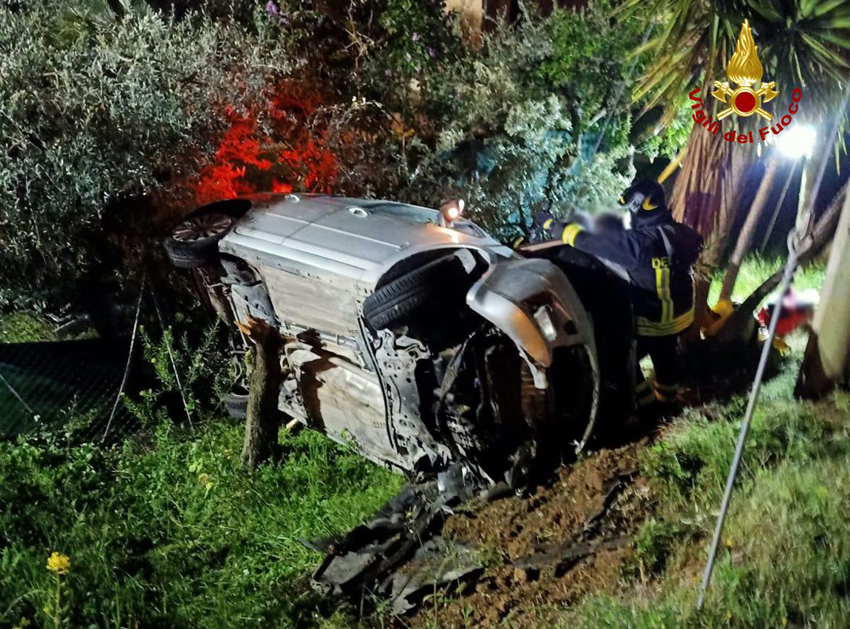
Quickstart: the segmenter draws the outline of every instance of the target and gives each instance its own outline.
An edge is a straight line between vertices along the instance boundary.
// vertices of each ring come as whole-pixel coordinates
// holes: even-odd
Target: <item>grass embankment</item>
[[[746,402],[743,395],[723,405],[713,404],[690,410],[668,430],[663,439],[642,453],[643,472],[650,480],[659,499],[654,517],[646,521],[635,541],[635,565],[623,577],[621,597],[595,596],[586,599],[566,614],[563,625],[576,628],[647,629],[750,627],[757,629],[792,627],[845,628],[850,618],[850,394],[838,393],[828,401],[812,404],[791,399],[804,341],[802,335],[792,341],[792,353],[783,366],[781,374],[766,384],[754,418],[725,530],[711,588],[703,612],[695,612],[697,590]]]
[[[73,627],[290,627],[316,608],[303,581],[321,557],[298,542],[346,530],[362,521],[400,488],[400,478],[363,460],[360,456],[311,431],[285,440],[286,460],[249,476],[240,465],[242,427],[217,422],[188,437],[162,428],[148,445],[128,444],[121,452],[106,452],[94,445],[68,447],[55,440],[0,444],[0,628],[31,620],[34,626],[55,626],[57,578],[62,584],[58,615]],[[55,550],[71,558],[67,575],[52,574],[46,567],[47,557]]]
[[[749,627],[759,629],[791,627],[844,628],[850,621],[850,433],[850,396],[843,392],[822,403],[799,402],[791,398],[805,337],[799,336],[791,341],[792,352],[785,360],[780,374],[765,385],[755,414],[709,593],[703,612],[695,611],[697,591],[747,397],[688,410],[642,458],[644,474],[650,479],[659,499],[655,516],[645,522],[635,542],[635,565],[623,577],[621,597],[598,596],[587,598],[565,615],[564,625],[577,628],[639,629]],[[782,263],[751,257],[742,268],[733,298],[742,300]],[[823,265],[812,265],[797,272],[795,289],[819,288],[823,280]],[[710,301],[716,300],[721,278],[714,278]]]

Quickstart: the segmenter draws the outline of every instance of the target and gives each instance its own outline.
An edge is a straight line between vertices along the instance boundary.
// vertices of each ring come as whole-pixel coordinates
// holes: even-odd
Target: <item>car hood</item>
[[[510,256],[512,252],[469,221],[456,221],[453,228],[443,227],[440,213],[436,210],[399,203],[319,195],[268,196],[252,198],[252,209],[240,219],[220,244],[220,250],[243,257],[262,259],[277,266],[306,265],[362,281],[368,284],[376,282],[385,271],[403,258],[423,250],[436,248],[465,247],[492,250],[494,254]]]

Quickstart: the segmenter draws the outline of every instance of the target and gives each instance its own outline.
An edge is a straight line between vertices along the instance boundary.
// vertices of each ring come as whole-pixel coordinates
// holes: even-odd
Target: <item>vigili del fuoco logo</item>
[[[696,88],[689,93],[690,99],[695,102],[692,116],[695,122],[704,127],[711,135],[716,135],[721,129],[721,121],[734,114],[741,117],[749,117],[756,114],[769,123],[773,121],[774,115],[761,105],[774,100],[780,93],[774,81],[763,82],[762,78],[764,70],[758,57],[758,51],[748,20],[744,20],[735,50],[726,68],[728,81],[714,81],[714,90],[710,95],[727,106],[717,113],[715,121],[702,109],[702,100],[699,95],[702,88]],[[759,129],[760,141],[765,141],[770,134],[777,135],[792,122],[802,96],[802,90],[796,87],[792,92],[792,101],[788,108],[788,113],[782,116],[779,121]],[[732,129],[722,135],[726,141],[744,144],[754,142],[753,132],[739,133]]]

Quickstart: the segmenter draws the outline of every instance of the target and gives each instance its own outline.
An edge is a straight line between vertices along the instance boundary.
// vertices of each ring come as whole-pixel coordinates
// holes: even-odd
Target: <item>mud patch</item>
[[[574,603],[590,592],[615,593],[619,588],[623,566],[632,558],[631,538],[649,511],[649,492],[638,471],[637,453],[645,444],[641,442],[611,450],[603,450],[560,470],[551,484],[539,488],[530,496],[513,496],[479,506],[468,505],[464,511],[448,518],[442,534],[453,543],[476,548],[485,570],[477,582],[459,584],[454,592],[435,592],[413,616],[396,620],[397,627],[494,627],[508,623],[519,626],[555,620],[559,610]]]

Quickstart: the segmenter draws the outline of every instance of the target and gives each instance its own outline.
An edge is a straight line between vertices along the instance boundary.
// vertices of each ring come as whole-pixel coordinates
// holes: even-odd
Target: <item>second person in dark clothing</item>
[[[638,366],[636,373],[636,391],[638,406],[647,406],[656,400],[667,401],[676,397],[679,387],[679,336],[694,322],[693,291],[693,268],[701,251],[702,239],[696,231],[675,221],[666,206],[663,189],[654,181],[644,180],[626,190],[621,200],[631,214],[631,229],[608,229],[591,232],[572,222],[559,222],[545,217],[541,224],[549,235],[561,239],[565,245],[577,248],[619,266],[629,278],[636,321],[638,361],[648,354],[652,358],[655,374],[655,383],[646,382]]]

